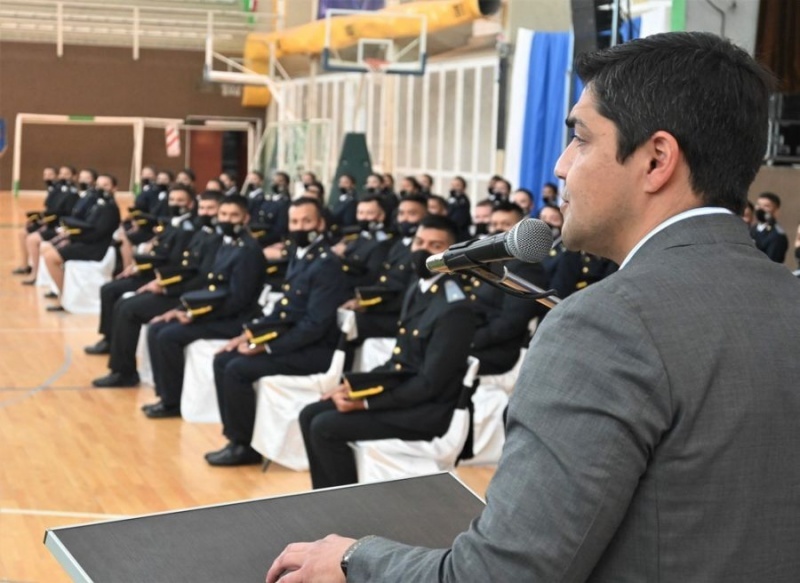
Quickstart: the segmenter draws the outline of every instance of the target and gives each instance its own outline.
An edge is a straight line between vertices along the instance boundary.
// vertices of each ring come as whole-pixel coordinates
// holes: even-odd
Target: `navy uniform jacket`
[[[356,287],[374,285],[377,281],[382,267],[392,245],[395,241],[393,236],[382,231],[376,232],[361,232],[357,237],[347,244],[342,262],[342,270],[347,276],[346,280],[350,292]]]
[[[283,193],[277,194],[265,194],[263,193],[250,200],[249,208],[253,208],[250,212],[250,223],[262,225],[266,228],[270,235],[276,237],[284,237],[288,232],[288,213],[291,202],[289,196]]]
[[[245,195],[248,200],[248,213],[252,216],[256,214],[261,204],[265,199],[265,194],[263,188],[259,187],[249,191]]]
[[[205,275],[207,283],[205,287],[208,291],[227,290],[228,293],[221,305],[202,315],[194,318],[199,321],[227,318],[237,318],[248,319],[260,310],[258,301],[262,286],[263,275],[266,264],[262,251],[258,244],[246,232],[236,239],[225,237],[216,252],[211,270]]]
[[[471,283],[471,294],[476,298],[472,305],[476,315],[478,322],[471,353],[481,361],[481,374],[499,374],[510,370],[519,358],[519,349],[528,345],[529,323],[531,319],[543,316],[547,310],[543,305],[529,298],[520,298],[475,278]],[[548,289],[548,279],[544,267],[540,264],[526,263],[514,260],[506,264],[509,271],[524,278],[542,289]]]
[[[555,239],[548,256],[540,262],[551,282],[554,275],[561,255],[567,250],[560,236]]]
[[[788,249],[788,239],[786,233],[778,223],[763,225],[763,228],[759,230],[758,226],[754,226],[750,232],[751,237],[755,242],[756,247],[767,255],[773,261],[779,263],[783,263]]]
[[[147,253],[135,256],[139,274],[149,277],[155,276],[153,268],[160,265],[179,264],[182,259],[183,254],[196,231],[191,215],[187,214],[177,225],[168,225],[154,238],[150,249]],[[149,262],[148,258],[159,260],[155,265]]]
[[[141,191],[136,197],[134,201],[134,208],[148,214],[155,214],[154,211],[159,202],[159,198],[162,188],[165,193],[168,189],[167,187],[153,183],[143,186]]]
[[[332,223],[328,228],[335,233],[345,227],[356,225],[358,222],[356,218],[357,202],[355,190],[343,194],[339,194],[331,206]]]
[[[463,192],[455,196],[451,196],[448,200],[448,218],[454,222],[457,227],[459,241],[464,241],[471,238],[469,228],[472,223],[470,202],[468,197]]]
[[[556,290],[559,298],[566,298],[571,294],[603,279],[617,270],[617,264],[607,259],[583,252],[566,251],[561,254],[550,282],[550,286]]]
[[[223,237],[217,233],[213,227],[203,227],[193,233],[186,247],[180,254],[180,258],[167,264],[169,268],[176,268],[180,271],[165,278],[159,278],[159,282],[164,288],[165,295],[172,297],[178,297],[184,293],[202,288],[208,284],[208,273],[213,271],[216,254],[223,241]]]
[[[397,331],[396,346],[390,359],[371,372],[406,372],[413,375],[394,389],[368,398],[367,403],[368,411],[381,411],[381,422],[399,427],[428,431],[435,435],[441,435],[446,432],[461,393],[470,347],[475,329],[475,318],[469,300],[453,275],[443,275],[425,292],[421,291],[416,277],[408,287]]]
[[[334,350],[341,336],[337,323],[337,307],[346,300],[346,287],[339,260],[324,240],[320,239],[312,243],[301,258],[296,257],[296,248],[289,247],[290,263],[285,281],[281,287],[285,297],[276,305],[273,313],[258,320],[259,324],[275,322],[278,327],[290,322],[290,328],[268,343],[270,353],[276,355],[288,354],[311,345],[324,345]]]
[[[53,229],[57,226],[59,218],[71,215],[75,205],[79,199],[79,195],[76,187],[70,183],[61,181],[57,181],[47,188],[47,194],[41,219],[30,224],[27,227],[28,232],[33,232],[45,225],[49,229]],[[54,235],[54,231],[51,231],[50,238]]]
[[[402,238],[398,238],[390,248],[386,258],[382,265],[377,278],[376,285],[385,287],[391,291],[400,292],[392,306],[399,312],[402,305],[402,293],[407,289],[410,282],[414,276],[414,272],[411,263],[411,243],[406,244]],[[384,310],[387,305],[382,305]]]
[[[69,235],[69,244],[58,249],[63,260],[87,260],[98,261],[102,260],[113,240],[113,235],[120,224],[120,212],[112,196],[100,196],[93,190],[77,203],[72,216],[88,224],[84,227],[68,228]],[[83,216],[76,216],[79,212]]]

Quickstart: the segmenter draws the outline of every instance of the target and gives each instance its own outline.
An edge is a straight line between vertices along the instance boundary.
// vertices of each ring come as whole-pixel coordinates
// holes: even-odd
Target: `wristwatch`
[[[369,535],[358,540],[353,543],[344,553],[340,562],[340,566],[345,577],[347,576],[349,562],[351,558],[357,549],[366,541],[370,539],[375,537],[375,535]]]

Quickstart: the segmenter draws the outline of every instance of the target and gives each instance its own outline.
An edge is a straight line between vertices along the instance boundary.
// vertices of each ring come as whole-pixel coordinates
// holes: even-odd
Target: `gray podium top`
[[[74,580],[101,582],[262,582],[273,559],[291,542],[316,540],[332,533],[355,538],[375,534],[410,544],[437,548],[448,547],[482,510],[483,502],[450,473],[267,498],[48,530],[44,543]]]

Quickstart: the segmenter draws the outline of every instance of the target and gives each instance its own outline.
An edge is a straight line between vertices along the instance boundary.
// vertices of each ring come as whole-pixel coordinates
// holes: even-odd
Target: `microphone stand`
[[[551,309],[560,303],[561,299],[556,296],[556,290],[544,290],[525,279],[509,271],[507,267],[499,263],[491,263],[458,271],[467,273],[489,284],[515,296],[532,299]],[[502,269],[502,273],[495,273],[500,270],[492,268],[496,266]]]

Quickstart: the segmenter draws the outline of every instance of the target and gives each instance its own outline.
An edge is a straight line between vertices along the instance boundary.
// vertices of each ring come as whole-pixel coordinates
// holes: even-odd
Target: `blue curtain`
[[[526,188],[534,193],[534,216],[542,206],[541,189],[545,182],[556,182],[554,167],[562,149],[563,143],[566,78],[571,50],[571,35],[567,32],[536,32],[533,39],[529,66],[527,100],[521,158],[520,181],[519,187]]]

